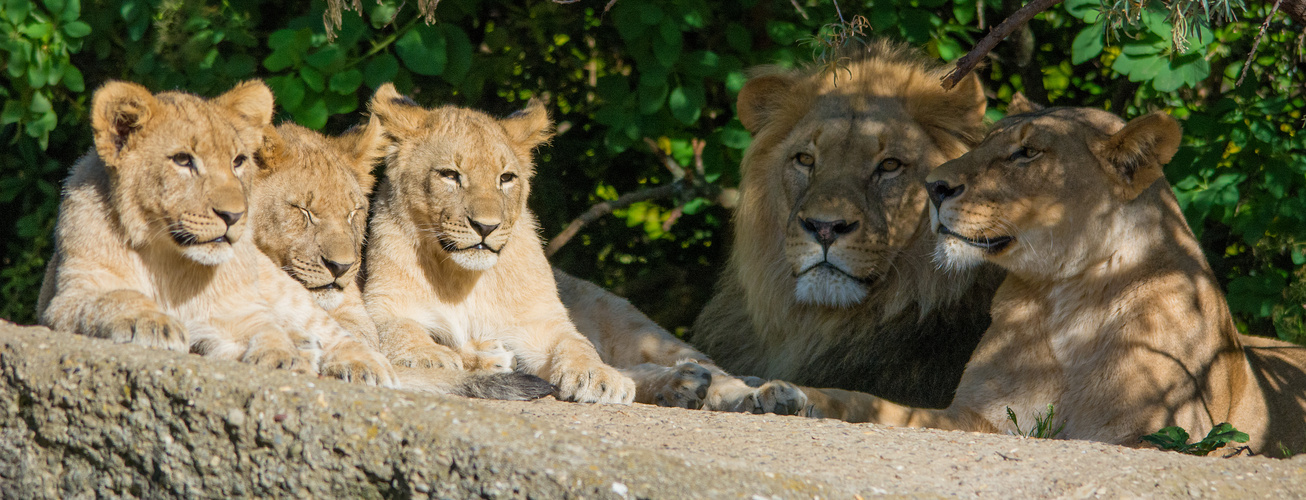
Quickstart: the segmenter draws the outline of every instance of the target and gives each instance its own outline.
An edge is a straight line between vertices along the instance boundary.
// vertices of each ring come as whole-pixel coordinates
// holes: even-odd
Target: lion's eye
[[[171,156],[170,158],[177,166],[190,169],[196,169],[193,156],[187,153],[178,153]]]
[[[814,156],[808,153],[802,152],[796,154],[794,158],[795,162],[804,167],[810,167],[814,166],[815,160]]]
[[[459,172],[455,170],[451,169],[442,169],[437,172],[441,177],[452,182],[460,184],[460,179],[461,177]]]
[[[233,161],[233,167],[232,165],[233,170],[237,170],[244,165],[246,160],[246,156],[242,154],[237,156]]]
[[[877,167],[877,171],[884,173],[894,172],[900,169],[903,165],[901,160],[894,158],[888,158],[881,161]]]
[[[1023,147],[1012,153],[1007,160],[1012,162],[1024,159],[1031,159],[1040,155],[1042,151],[1040,151],[1026,147]]]
[[[501,184],[505,184],[513,182],[517,177],[517,175],[513,173],[505,173],[500,176],[500,180]]]

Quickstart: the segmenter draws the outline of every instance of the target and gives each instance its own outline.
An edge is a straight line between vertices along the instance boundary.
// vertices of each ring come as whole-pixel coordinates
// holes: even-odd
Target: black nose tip
[[[216,209],[213,209],[214,213],[225,222],[228,227],[235,225],[241,218],[244,212],[228,212]]]
[[[966,186],[962,185],[954,187],[949,186],[946,181],[941,180],[926,184],[926,188],[930,199],[937,209],[943,201],[960,195],[964,190]]]
[[[495,224],[491,225],[482,223],[470,218],[468,220],[473,229],[483,238],[488,236],[500,226],[500,224]]]
[[[324,265],[334,277],[339,277],[345,274],[352,266],[354,262],[342,263],[333,261],[324,257],[323,256],[322,261]]]
[[[811,234],[822,245],[827,247],[841,236],[853,232],[859,225],[858,220],[850,223],[842,219],[834,221],[824,221],[805,218],[800,220],[802,227]]]

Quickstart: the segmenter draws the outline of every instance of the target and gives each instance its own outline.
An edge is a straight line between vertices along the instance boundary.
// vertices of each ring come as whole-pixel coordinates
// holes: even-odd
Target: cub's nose
[[[354,262],[343,263],[337,262],[323,257],[322,261],[324,265],[334,277],[338,278],[348,272]]]
[[[483,238],[488,236],[500,226],[500,224],[485,224],[477,221],[469,217],[468,220],[473,229]]]
[[[833,221],[825,221],[808,218],[802,218],[799,222],[805,230],[809,233],[824,247],[828,247],[840,237],[853,231],[859,226],[858,220],[850,223],[842,219]]]
[[[950,187],[946,181],[941,180],[926,184],[926,188],[930,199],[933,204],[937,208],[947,199],[958,196],[964,191],[965,187],[963,184],[955,187]]]
[[[216,209],[213,209],[214,213],[225,222],[228,227],[235,225],[240,220],[244,213],[245,212],[229,212]]]

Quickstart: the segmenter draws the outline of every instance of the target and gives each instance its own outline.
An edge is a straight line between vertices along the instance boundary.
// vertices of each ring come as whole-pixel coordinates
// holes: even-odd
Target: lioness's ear
[[[1177,151],[1181,138],[1181,130],[1178,122],[1164,112],[1155,112],[1132,120],[1119,131],[1095,147],[1095,152],[1111,169],[1108,173],[1120,182],[1126,199],[1131,201],[1157,180],[1163,177],[1163,166],[1169,162]]]
[[[748,80],[740,91],[737,100],[738,117],[745,129],[754,134],[771,119],[796,82],[790,75],[781,73],[759,75]]]
[[[371,115],[366,123],[354,126],[338,137],[334,139],[335,145],[350,159],[349,165],[358,179],[365,193],[370,193],[376,178],[371,173],[377,163],[385,154],[385,149],[388,142],[384,135],[385,131],[376,115]]]
[[[230,109],[243,119],[248,125],[260,129],[270,125],[274,109],[274,97],[270,89],[261,80],[250,80],[239,84],[227,92],[215,98],[214,102],[218,105]]]
[[[97,152],[110,164],[131,136],[147,124],[153,116],[157,102],[153,95],[144,87],[134,83],[118,81],[110,81],[94,93],[92,105],[92,125]]]
[[[552,138],[553,134],[553,126],[547,110],[541,100],[532,98],[524,109],[518,111],[498,121],[514,144],[519,153],[528,155],[531,150]]]
[[[389,131],[392,135],[410,135],[419,130],[427,113],[423,108],[410,98],[399,93],[397,91],[392,83],[385,83],[379,87],[368,105],[369,110],[373,116],[379,117],[383,130]]]
[[[1044,107],[1029,100],[1020,91],[1013,94],[1006,111],[1008,116],[1033,112],[1041,110]]]

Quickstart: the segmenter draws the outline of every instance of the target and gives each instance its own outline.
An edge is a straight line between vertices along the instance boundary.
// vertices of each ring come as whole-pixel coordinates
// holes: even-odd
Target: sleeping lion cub
[[[311,301],[309,295],[258,251],[251,239],[246,192],[256,167],[253,158],[273,113],[273,95],[263,83],[251,80],[212,100],[180,92],[153,94],[136,83],[110,82],[93,94],[91,114],[95,149],[78,161],[65,185],[56,231],[56,249],[46,274],[38,309],[41,323],[52,328],[125,342],[337,377],[342,379],[389,386],[396,384],[394,371],[379,353],[357,342]]]
[[[1002,266],[1008,273],[992,303],[992,322],[967,365],[952,405],[944,410],[914,409],[867,397],[858,403],[873,408],[874,422],[989,432],[1014,430],[1006,415],[1008,406],[1021,418],[1039,413],[1052,403],[1065,428],[1058,437],[1140,446],[1140,437],[1175,424],[1201,437],[1217,423],[1228,422],[1251,436],[1251,449],[1276,455],[1283,445],[1300,452],[1306,444],[1306,387],[1299,383],[1306,368],[1306,348],[1272,340],[1239,336],[1219,287],[1161,171],[1178,149],[1181,135],[1177,122],[1161,111],[1128,122],[1101,110],[1070,108],[1036,110],[1020,97],[978,148],[939,167],[927,178],[935,230],[941,235],[936,258],[945,266],[968,267],[986,261]]]

